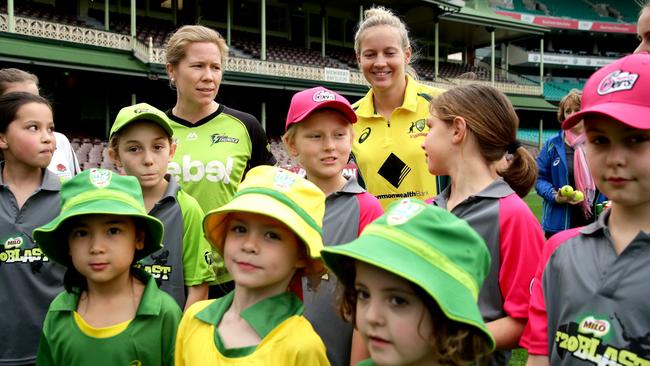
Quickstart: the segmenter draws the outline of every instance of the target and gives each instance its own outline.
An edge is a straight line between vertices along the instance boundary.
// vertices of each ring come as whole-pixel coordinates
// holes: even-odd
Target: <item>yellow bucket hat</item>
[[[240,184],[234,198],[228,203],[207,213],[203,221],[203,229],[205,236],[212,246],[222,255],[225,237],[227,215],[232,212],[247,212],[271,217],[283,223],[297,235],[306,246],[308,256],[311,258],[304,272],[305,275],[321,274],[326,270],[320,258],[320,253],[323,248],[322,235],[322,225],[325,209],[325,195],[317,186],[296,174],[278,167],[266,166],[259,166],[248,171],[245,178]]]

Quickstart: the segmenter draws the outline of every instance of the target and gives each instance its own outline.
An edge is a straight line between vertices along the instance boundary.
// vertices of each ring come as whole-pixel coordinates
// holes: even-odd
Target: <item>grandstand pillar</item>
[[[227,3],[227,28],[226,32],[227,36],[227,43],[230,47],[231,43],[231,38],[232,18],[233,0],[228,0]]]
[[[325,6],[325,2],[321,0],[320,4],[321,26],[321,49],[322,57],[325,58],[326,56],[326,47],[325,42],[326,44],[327,26],[327,18]]]
[[[261,43],[260,58],[263,62],[267,60],[266,53],[266,0],[261,0]]]
[[[495,28],[493,27],[487,27],[488,32],[490,32],[491,38],[491,83],[494,87],[495,81]]]
[[[434,80],[438,81],[439,71],[439,22],[437,18],[437,16],[435,21],[434,28]]]
[[[540,118],[539,127],[538,146],[538,150],[541,150],[543,142],[543,118]]]
[[[130,3],[130,24],[131,32],[130,30],[131,36],[131,47],[133,48],[135,47],[136,37],[136,0],[131,0]]]
[[[12,0],[8,0],[7,3],[8,23],[8,32],[13,33],[15,32],[15,24],[14,5],[14,1]]]
[[[109,31],[109,14],[110,12],[109,5],[110,7],[109,0],[105,0],[104,15],[104,29],[107,31]]]
[[[539,39],[539,93],[540,95],[544,95],[544,37],[543,37]]]
[[[267,120],[266,111],[266,102],[262,102],[261,105],[261,123],[264,130],[266,131]]]

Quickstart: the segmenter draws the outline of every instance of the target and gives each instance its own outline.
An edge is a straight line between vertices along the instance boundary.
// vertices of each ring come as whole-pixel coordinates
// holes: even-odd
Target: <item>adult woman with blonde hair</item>
[[[360,69],[371,87],[367,94],[353,105],[358,117],[358,122],[354,125],[355,137],[353,148],[354,158],[359,168],[360,176],[365,183],[367,190],[378,198],[385,209],[390,202],[407,197],[413,197],[423,199],[435,196],[440,185],[436,178],[428,173],[420,147],[427,133],[426,120],[429,114],[428,108],[430,100],[443,91],[432,88],[418,82],[414,71],[410,65],[414,57],[407,29],[402,21],[388,9],[381,7],[374,7],[365,11],[365,17],[359,24],[355,37],[355,52]]]
[[[538,175],[535,187],[538,195],[543,198],[543,206],[542,227],[547,238],[560,231],[575,227],[584,226],[593,220],[594,204],[604,200],[604,196],[599,197],[587,165],[583,147],[586,138],[582,121],[570,129],[565,131],[561,130],[554,136],[545,142],[537,157]],[[581,91],[573,89],[560,100],[556,119],[561,123],[572,114],[580,111],[581,103]],[[572,196],[560,195],[560,189],[567,185],[574,187],[585,195],[583,200],[577,199]]]
[[[176,91],[177,99],[175,106],[167,112],[174,132],[174,139],[177,146],[173,160],[169,165],[168,171],[179,183],[183,189],[196,199],[205,212],[217,208],[230,201],[246,171],[258,165],[272,165],[276,162],[270,151],[265,132],[256,118],[250,114],[235,110],[215,101],[223,76],[224,69],[228,56],[228,47],[222,36],[214,30],[200,25],[188,25],[180,28],[171,36],[166,48],[166,69],[172,88]],[[230,276],[218,274],[218,283],[227,280]]]

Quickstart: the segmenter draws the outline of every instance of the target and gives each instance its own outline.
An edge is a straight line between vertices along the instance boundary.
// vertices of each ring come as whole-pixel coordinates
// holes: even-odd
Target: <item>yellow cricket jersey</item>
[[[329,365],[324,344],[311,325],[302,314],[302,302],[290,292],[261,301],[245,310],[240,314],[258,333],[262,339],[257,346],[234,349],[225,349],[218,333],[217,328],[225,312],[231,305],[233,296],[233,291],[220,299],[201,301],[194,304],[186,311],[179,326],[176,339],[175,366],[193,365],[202,366],[231,365],[246,365],[254,366],[277,365],[287,366],[296,365]]]
[[[426,121],[429,116],[429,102],[444,91],[426,86],[407,76],[407,83],[403,104],[392,112],[389,121],[375,111],[372,89],[361,99],[352,105],[359,119],[354,125],[355,138],[352,151],[362,179],[368,192],[376,196],[384,208],[393,201],[409,197],[424,199],[431,198],[437,194],[436,177],[431,175],[428,171],[424,153],[421,146],[428,131]]]

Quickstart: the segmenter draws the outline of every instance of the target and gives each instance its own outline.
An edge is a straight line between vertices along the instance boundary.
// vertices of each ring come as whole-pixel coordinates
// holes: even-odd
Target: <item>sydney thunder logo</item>
[[[224,134],[215,133],[210,136],[212,145],[224,142],[227,143],[235,143],[235,144],[239,142],[239,138],[230,137]]]

